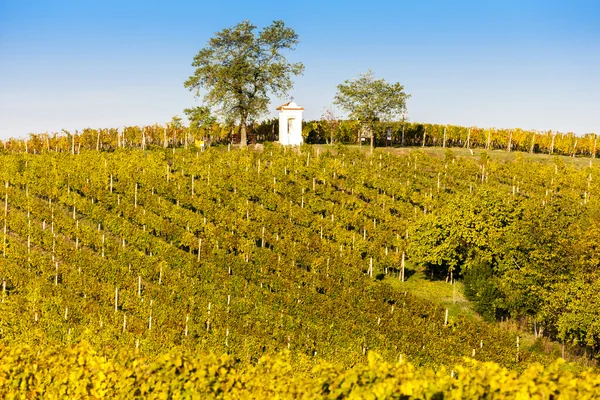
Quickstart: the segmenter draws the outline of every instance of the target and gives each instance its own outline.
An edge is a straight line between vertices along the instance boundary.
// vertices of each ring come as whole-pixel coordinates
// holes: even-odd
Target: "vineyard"
[[[254,399],[278,398],[285,399],[329,399],[352,398],[385,399],[488,398],[592,399],[600,396],[600,375],[586,371],[576,375],[565,369],[564,361],[557,361],[546,367],[536,364],[530,365],[520,374],[493,363],[466,359],[451,369],[417,370],[412,364],[402,361],[395,363],[386,362],[373,353],[369,353],[366,362],[347,369],[325,361],[312,362],[305,360],[291,362],[288,352],[273,357],[263,356],[255,365],[245,366],[230,356],[187,356],[174,350],[153,360],[129,352],[108,358],[97,353],[85,343],[65,348],[50,347],[39,353],[22,346],[10,349],[0,347],[0,388],[8,398],[109,398],[113,399],[160,398],[187,399],[191,398]]]
[[[377,123],[373,131],[375,145],[380,146],[399,146],[455,148],[516,151],[554,155],[596,157],[599,153],[597,135],[593,133],[578,136],[572,132],[564,133],[550,130],[540,131],[521,129],[503,129],[459,126],[402,121]],[[0,143],[0,149],[6,152],[19,152],[40,153],[44,151],[60,151],[76,153],[82,150],[112,150],[129,147],[145,149],[152,147],[182,147],[187,148],[197,141],[205,141],[213,143],[240,143],[239,126],[221,123],[214,121],[201,126],[191,125],[187,127],[182,124],[180,118],[174,117],[172,121],[164,126],[159,125],[145,126],[130,126],[117,129],[95,129],[87,128],[80,132],[42,133],[31,133],[27,139],[9,139]],[[305,142],[312,144],[336,143],[341,144],[361,144],[361,126],[358,121],[346,120],[323,119],[303,122],[303,135]],[[251,123],[247,127],[252,142],[274,141],[278,140],[279,121],[274,119]]]
[[[25,149],[9,148],[1,156],[0,181],[3,200],[0,324],[0,390],[28,397],[45,393],[118,397],[145,396],[161,392],[183,397],[203,395],[243,397],[246,390],[258,397],[342,397],[363,389],[386,396],[432,397],[435,393],[516,395],[522,382],[534,379],[528,393],[596,396],[600,379],[592,373],[572,374],[565,365],[552,362],[560,353],[539,350],[540,339],[551,339],[595,357],[600,341],[597,269],[600,263],[600,189],[597,164],[579,168],[557,157],[551,164],[528,161],[501,162],[483,153],[477,157],[458,157],[448,149],[442,158],[416,151],[400,156],[378,151],[371,155],[339,145],[326,151],[308,145],[294,150],[268,144],[261,150],[214,147],[201,151],[186,140],[181,148],[128,149],[133,140],[113,133],[114,144],[97,136],[79,147],[73,135],[62,143],[30,142]],[[410,294],[403,286],[417,269],[452,286],[458,278],[482,319],[450,313],[442,306]],[[497,321],[516,321],[539,340],[533,343],[520,342],[521,333],[497,325]],[[144,135],[138,147],[146,148],[152,142]]]

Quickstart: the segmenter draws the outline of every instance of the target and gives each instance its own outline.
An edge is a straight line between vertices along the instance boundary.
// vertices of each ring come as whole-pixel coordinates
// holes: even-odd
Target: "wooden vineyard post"
[[[141,276],[138,276],[138,287],[137,291],[138,297],[141,297]]]
[[[118,297],[119,299],[118,287],[116,287],[115,290],[115,298],[114,307],[116,313],[118,310]]]
[[[7,242],[7,230],[8,202],[8,189],[9,185],[7,180],[5,183],[6,194],[5,192],[4,210],[4,214],[3,235],[3,257],[6,258]]]
[[[31,222],[29,218],[28,221],[28,230],[27,245],[28,263],[32,262],[31,261],[31,233],[30,235],[31,229]]]
[[[210,327],[211,319],[210,321],[211,307],[211,303],[208,303],[207,317],[206,324],[206,331],[209,332],[210,332]]]
[[[446,308],[445,313],[445,318],[444,325],[447,326],[448,324],[448,320],[449,310],[450,309]]]
[[[452,283],[453,289],[453,304],[456,304],[456,283],[454,278],[451,283]]]
[[[401,282],[404,282],[405,280],[405,253],[403,250],[401,260],[401,267],[400,278]]]
[[[198,250],[197,261],[200,262],[201,256],[202,240],[202,238],[199,238],[198,246]]]
[[[510,130],[509,133],[509,137],[508,141],[507,150],[509,152],[511,152],[512,148],[512,130]]]
[[[466,139],[465,145],[467,149],[470,149],[470,139],[471,133],[471,129],[469,126],[468,130],[467,141]]]
[[[481,181],[482,185],[484,183],[485,175],[485,164],[482,164],[482,170]]]
[[[519,362],[520,354],[519,355],[520,347],[520,340],[519,336],[517,336],[516,341],[516,348],[517,346],[516,355],[516,360],[517,364]]]
[[[373,259],[371,256],[370,260],[369,269],[368,268],[368,273],[371,278],[373,277]]]

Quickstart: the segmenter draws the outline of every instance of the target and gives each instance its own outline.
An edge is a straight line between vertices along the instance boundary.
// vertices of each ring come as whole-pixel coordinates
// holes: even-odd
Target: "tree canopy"
[[[349,117],[360,121],[364,128],[370,130],[371,144],[373,148],[374,138],[375,121],[383,121],[392,120],[401,114],[406,111],[406,100],[411,96],[404,92],[404,86],[399,83],[389,83],[382,79],[376,79],[372,71],[370,70],[365,73],[352,80],[347,80],[337,86],[338,91],[334,99],[335,104],[345,111],[349,113]]]
[[[216,122],[216,118],[212,115],[210,109],[204,106],[196,106],[196,107],[184,109],[184,112],[187,116],[190,122],[190,132],[194,138],[199,138],[206,135],[206,132],[210,130],[215,122]]]
[[[241,127],[241,143],[244,147],[247,141],[246,124],[248,120],[264,114],[268,111],[269,95],[284,96],[293,87],[292,76],[301,74],[304,69],[303,63],[290,63],[284,55],[282,51],[294,49],[298,42],[298,35],[282,21],[276,21],[256,33],[257,27],[248,21],[244,21],[231,28],[227,28],[217,33],[208,41],[207,46],[200,50],[191,65],[196,68],[193,75],[184,83],[185,87],[200,96],[200,89],[205,89],[204,100],[208,106],[215,108],[217,112],[240,123]]]

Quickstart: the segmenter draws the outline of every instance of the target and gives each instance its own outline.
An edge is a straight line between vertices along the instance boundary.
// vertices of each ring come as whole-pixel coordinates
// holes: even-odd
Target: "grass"
[[[517,151],[513,151],[509,152],[505,150],[468,149],[460,147],[453,147],[445,148],[434,146],[429,147],[411,146],[406,147],[376,147],[374,150],[388,152],[395,155],[405,155],[417,151],[421,151],[428,155],[443,158],[447,149],[451,151],[457,156],[462,157],[472,157],[479,158],[482,153],[486,153],[493,159],[506,162],[513,162],[519,157],[526,161],[531,161],[543,163],[554,163],[557,159],[567,164],[572,164],[579,167],[585,167],[591,165],[600,165],[600,159],[593,159],[589,157],[574,157],[559,155],[553,155],[538,153],[532,153]],[[371,150],[368,145],[363,146],[353,145],[345,145],[350,148],[360,149],[366,152]],[[333,146],[327,145],[313,145],[323,150],[331,150]]]
[[[400,291],[405,291],[421,299],[436,303],[449,310],[449,318],[452,319],[456,318],[460,315],[476,319],[480,318],[464,295],[464,286],[462,282],[455,281],[454,286],[444,280],[432,280],[427,277],[424,270],[415,269],[411,267],[407,267],[406,272],[407,279],[403,282],[396,278],[386,280],[391,286]]]

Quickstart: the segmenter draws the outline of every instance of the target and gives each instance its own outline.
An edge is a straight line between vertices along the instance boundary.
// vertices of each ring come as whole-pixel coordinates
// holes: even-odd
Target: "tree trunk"
[[[370,143],[370,150],[371,154],[373,153],[374,149],[374,133],[372,130],[371,134]]]
[[[470,140],[471,132],[471,128],[468,128],[468,132],[467,139],[465,145],[467,149],[470,149]]]
[[[446,146],[446,127],[444,127],[443,138],[443,148],[447,147]]]
[[[401,145],[404,146],[405,144],[405,130],[404,121],[402,127],[402,132]]]
[[[246,118],[242,118],[241,123],[240,147],[246,147],[247,145],[247,139],[246,122]]]

